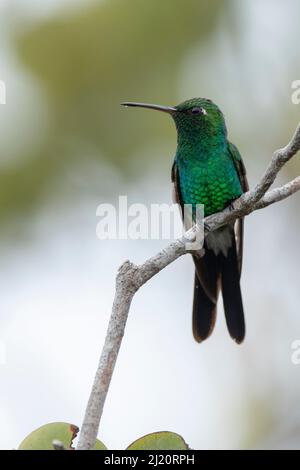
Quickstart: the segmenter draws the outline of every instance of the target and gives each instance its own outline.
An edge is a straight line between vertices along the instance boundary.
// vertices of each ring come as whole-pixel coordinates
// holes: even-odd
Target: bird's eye
[[[206,114],[205,110],[203,108],[199,107],[195,107],[191,109],[191,113],[194,115]]]

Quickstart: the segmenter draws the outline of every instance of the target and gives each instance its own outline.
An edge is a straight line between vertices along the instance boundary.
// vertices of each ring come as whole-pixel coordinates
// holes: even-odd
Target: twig
[[[266,207],[276,202],[280,202],[280,201],[285,199],[295,193],[300,189],[300,175],[298,177],[279,188],[276,188],[266,193],[264,197],[256,204],[256,209],[261,209]]]
[[[85,414],[79,437],[77,450],[89,450],[94,446],[97,435],[105,401],[124,333],[132,298],[139,288],[160,271],[181,256],[187,253],[186,242],[195,239],[198,228],[194,227],[181,238],[168,245],[165,249],[138,266],[127,261],[120,267],[117,275],[115,297],[106,337]],[[256,210],[261,209],[290,196],[300,189],[300,176],[283,186],[269,191],[282,167],[295,155],[300,148],[300,123],[293,137],[287,146],[274,152],[272,159],[260,181],[253,189],[245,193],[230,206],[221,212],[205,218],[205,235],[223,225],[245,216]]]

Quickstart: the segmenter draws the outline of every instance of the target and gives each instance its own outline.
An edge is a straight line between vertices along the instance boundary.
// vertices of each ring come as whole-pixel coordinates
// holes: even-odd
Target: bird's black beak
[[[164,106],[153,104],[142,103],[132,102],[125,102],[120,104],[127,107],[139,107],[144,108],[151,109],[163,112],[170,114],[172,114],[178,110],[174,107]]]

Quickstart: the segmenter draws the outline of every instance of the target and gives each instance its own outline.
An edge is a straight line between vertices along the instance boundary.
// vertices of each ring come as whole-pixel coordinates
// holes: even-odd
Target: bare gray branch
[[[186,246],[186,241],[195,237],[197,228],[193,228],[181,238],[173,242],[163,250],[146,261],[142,265],[138,266],[126,261],[120,268],[117,275],[115,297],[106,337],[90,396],[87,406],[77,448],[79,450],[89,450],[94,446],[97,435],[105,401],[124,333],[132,298],[139,288],[164,268],[181,256],[187,253]],[[283,186],[269,191],[282,167],[300,150],[300,123],[287,146],[274,152],[272,159],[260,181],[253,189],[245,193],[230,206],[221,212],[210,216],[205,219],[205,235],[221,226],[242,217],[246,216],[257,209],[261,209],[290,196],[300,189],[300,176]]]

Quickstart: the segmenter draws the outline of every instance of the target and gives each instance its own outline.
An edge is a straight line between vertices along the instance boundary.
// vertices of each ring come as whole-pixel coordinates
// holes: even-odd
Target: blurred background
[[[274,149],[287,144],[299,120],[300,107],[291,103],[292,81],[300,79],[299,0],[163,0],[0,0],[0,79],[6,82],[6,105],[0,105],[0,340],[2,347],[0,401],[0,448],[15,448],[30,431],[47,422],[66,421],[80,426],[106,331],[114,293],[115,273],[125,258],[139,263],[158,251],[167,241],[99,241],[96,236],[96,208],[101,202],[116,204],[120,195],[128,195],[129,203],[171,203],[170,170],[176,146],[175,128],[167,115],[119,107],[124,99],[173,105],[197,95],[213,99],[225,113],[230,139],[240,148],[252,186],[263,172]],[[179,259],[148,283],[134,299],[125,336],[107,400],[99,436],[112,449],[124,448],[140,435],[163,429],[180,433],[193,449],[300,448],[300,365],[293,365],[291,343],[300,338],[299,300],[299,194],[247,218],[242,286],[247,322],[247,338],[241,347],[229,340],[220,304],[215,332],[208,341],[198,346],[192,339],[191,314],[194,269],[189,256]],[[280,174],[280,183],[300,174],[300,160],[296,158]]]

